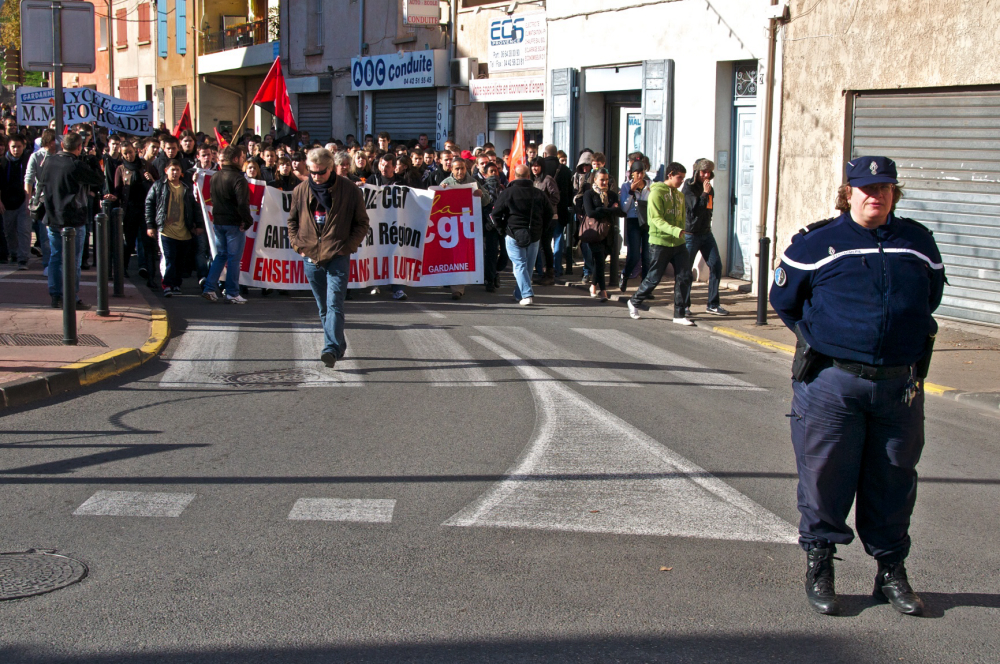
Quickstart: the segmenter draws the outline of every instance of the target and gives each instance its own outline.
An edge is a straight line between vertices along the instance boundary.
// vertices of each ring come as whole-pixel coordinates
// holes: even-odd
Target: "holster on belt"
[[[800,324],[796,324],[794,331],[796,338],[796,345],[792,367],[792,377],[794,381],[803,382],[810,378],[822,362],[828,358],[811,347],[805,338],[800,328]]]
[[[925,342],[924,353],[920,360],[915,365],[915,369],[916,377],[921,380],[925,379],[928,374],[936,336],[934,335],[929,335]]]

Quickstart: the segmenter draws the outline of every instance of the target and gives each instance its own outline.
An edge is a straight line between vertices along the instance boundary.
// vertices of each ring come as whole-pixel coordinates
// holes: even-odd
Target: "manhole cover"
[[[250,372],[230,373],[215,373],[209,375],[213,378],[227,384],[243,387],[295,387],[305,383],[323,381],[324,377],[314,372],[304,369],[275,369]]]
[[[66,587],[83,579],[88,573],[87,567],[81,562],[68,557],[52,553],[31,550],[23,553],[0,553],[0,600],[5,600],[29,597],[46,593]]]

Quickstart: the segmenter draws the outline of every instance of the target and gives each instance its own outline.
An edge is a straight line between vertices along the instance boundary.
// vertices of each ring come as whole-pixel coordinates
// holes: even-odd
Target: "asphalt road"
[[[412,291],[408,303],[367,295],[347,304],[349,355],[332,373],[318,363],[320,332],[311,298],[253,298],[247,306],[212,305],[192,295],[166,301],[174,335],[162,358],[112,383],[0,417],[0,550],[52,549],[84,561],[91,571],[82,582],[46,595],[0,603],[0,662],[677,662],[994,662],[1000,659],[1000,548],[997,543],[1000,484],[1000,417],[951,401],[929,398],[921,484],[912,530],[911,580],[930,608],[926,619],[903,616],[869,598],[875,566],[858,543],[841,548],[837,581],[848,615],[822,618],[808,610],[803,594],[804,556],[797,546],[794,462],[788,435],[789,363],[786,357],[711,334],[706,327],[683,329],[652,313],[633,322],[622,305],[600,304],[572,289],[542,288],[533,309],[471,286],[465,300],[453,303],[443,289]]]

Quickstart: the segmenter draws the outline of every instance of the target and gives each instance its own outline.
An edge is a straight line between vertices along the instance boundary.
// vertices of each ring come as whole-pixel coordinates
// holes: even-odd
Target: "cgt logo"
[[[498,20],[491,22],[490,37],[491,45],[502,45],[519,43],[523,42],[525,34],[523,23],[525,19],[522,17]]]

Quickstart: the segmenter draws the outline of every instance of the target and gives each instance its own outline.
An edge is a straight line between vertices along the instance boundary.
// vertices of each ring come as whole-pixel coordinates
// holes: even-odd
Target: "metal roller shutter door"
[[[488,107],[488,114],[489,130],[493,131],[516,130],[519,116],[523,115],[524,129],[542,131],[544,127],[544,104],[541,100],[537,102],[512,102],[490,103]]]
[[[383,131],[388,132],[393,142],[400,142],[417,139],[422,133],[432,137],[436,136],[437,122],[437,88],[423,88],[413,90],[381,91],[374,94],[373,122],[375,135]]]
[[[890,94],[860,93],[856,96],[853,123],[852,156],[885,155],[896,161],[905,194],[897,208],[897,214],[918,220],[932,230],[943,257],[948,281],[938,315],[971,321],[1000,324],[1000,91],[970,91],[961,92],[927,92]]]
[[[298,131],[308,131],[311,140],[318,140],[324,143],[332,136],[332,101],[330,93],[322,93],[318,94],[298,94],[298,113],[295,118]]]

